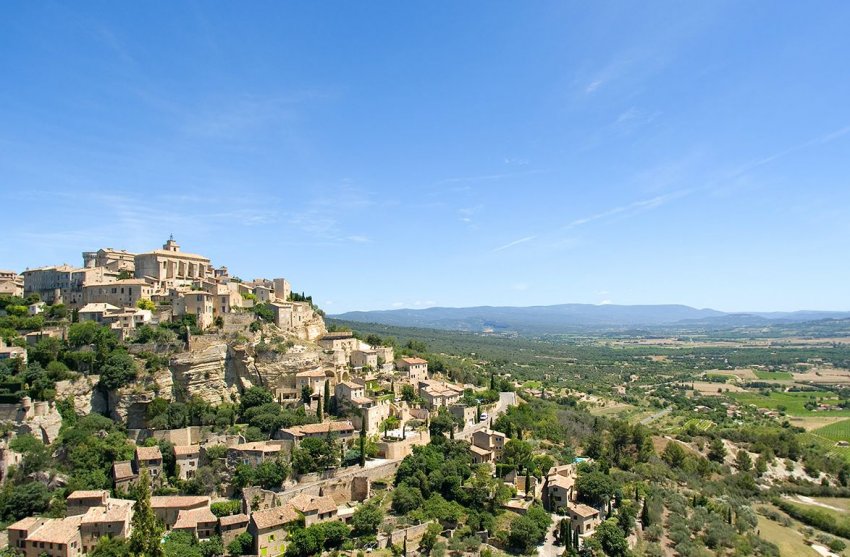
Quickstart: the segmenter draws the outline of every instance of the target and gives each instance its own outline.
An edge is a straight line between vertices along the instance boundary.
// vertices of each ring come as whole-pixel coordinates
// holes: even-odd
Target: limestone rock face
[[[98,375],[81,376],[73,380],[60,381],[56,383],[56,400],[72,399],[75,412],[79,415],[87,415],[91,413],[104,413],[107,408],[107,401],[101,390],[97,388],[99,377]]]
[[[175,383],[181,390],[184,398],[199,397],[208,403],[216,405],[226,402],[231,402],[231,393],[238,392],[236,378],[233,372],[233,367],[228,365],[229,349],[226,343],[222,342],[207,347],[202,350],[180,354],[172,358],[170,364]]]
[[[321,367],[321,352],[301,346],[295,346],[286,353],[280,353],[272,351],[257,354],[254,363],[263,386],[275,391],[279,389],[295,391],[295,375],[301,371],[317,369]]]
[[[162,398],[170,401],[174,399],[174,382],[170,368],[163,368],[141,378],[135,383],[114,391],[109,391],[108,402],[111,417],[117,421],[127,424],[127,427],[132,429],[144,427],[146,414],[147,406],[154,398]]]
[[[58,437],[62,422],[61,416],[53,403],[41,402],[36,402],[34,405],[35,409],[34,413],[30,412],[25,420],[16,427],[16,433],[20,435],[29,433],[46,444],[50,444]]]

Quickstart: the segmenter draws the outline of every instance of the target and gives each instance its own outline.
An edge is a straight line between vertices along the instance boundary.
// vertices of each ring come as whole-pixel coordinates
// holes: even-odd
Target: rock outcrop
[[[87,376],[82,376],[72,380],[57,381],[55,388],[57,400],[65,400],[70,398],[73,404],[75,413],[79,415],[86,415],[92,413],[104,413],[107,409],[107,401],[102,391],[96,387],[100,379],[98,375],[91,375]]]

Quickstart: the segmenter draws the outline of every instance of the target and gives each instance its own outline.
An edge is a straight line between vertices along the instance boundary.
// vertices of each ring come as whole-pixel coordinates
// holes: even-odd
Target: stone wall
[[[227,334],[239,333],[245,331],[255,319],[254,313],[246,312],[244,313],[226,313],[221,315],[223,323],[221,330],[222,333]]]
[[[392,442],[386,442],[384,441],[377,443],[378,448],[378,452],[383,458],[392,459],[402,459],[412,453],[413,446],[426,445],[430,442],[430,433],[426,430],[418,432],[412,432],[408,433],[408,438],[404,440]]]

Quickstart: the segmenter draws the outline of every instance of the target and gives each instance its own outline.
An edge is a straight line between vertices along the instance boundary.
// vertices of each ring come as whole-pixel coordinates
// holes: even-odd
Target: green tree
[[[251,553],[253,546],[253,538],[251,534],[247,532],[243,532],[227,545],[228,554],[236,556],[247,555]]]
[[[143,310],[150,310],[152,311],[156,309],[155,303],[149,299],[141,298],[136,302],[136,307]]]
[[[600,524],[593,536],[595,540],[599,543],[606,556],[611,557],[628,557],[630,554],[628,547],[628,543],[623,533],[617,525],[615,521],[611,519]]]
[[[129,542],[124,538],[119,538],[115,537],[103,536],[98,541],[95,547],[89,555],[92,557],[126,557],[130,555]]]
[[[392,511],[398,514],[404,515],[422,506],[424,502],[421,492],[418,488],[401,485],[394,490],[392,494]]]
[[[370,502],[359,506],[352,515],[351,523],[354,535],[359,536],[375,535],[384,519],[384,513],[378,505]]]
[[[662,459],[673,468],[681,468],[684,463],[687,456],[682,446],[677,441],[669,441],[662,454]]]
[[[150,479],[146,469],[142,469],[137,486],[137,501],[134,508],[134,514],[132,520],[132,531],[129,543],[131,554],[137,557],[163,557],[164,553],[160,541],[163,533],[163,529],[152,509],[150,498]]]
[[[721,439],[719,438],[714,438],[710,443],[708,452],[707,456],[709,460],[720,463],[723,463],[727,453],[727,451]]]
[[[132,356],[122,351],[113,351],[107,358],[100,370],[100,382],[107,390],[115,390],[128,384],[136,378],[137,370],[135,362]]]
[[[752,468],[752,460],[749,454],[746,450],[740,449],[736,455],[736,466],[740,472],[749,472]]]

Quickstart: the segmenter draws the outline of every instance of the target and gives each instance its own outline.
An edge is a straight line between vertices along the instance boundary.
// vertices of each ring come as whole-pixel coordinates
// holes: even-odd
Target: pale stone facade
[[[83,266],[87,268],[102,267],[114,272],[127,271],[131,273],[135,270],[135,254],[122,250],[118,250],[111,248],[103,248],[95,252],[82,252]]]
[[[136,255],[134,259],[135,265],[135,277],[140,278],[149,277],[166,285],[172,285],[191,282],[196,280],[214,276],[214,272],[209,259],[200,255],[182,252],[178,244],[171,238],[164,244],[162,249]]]
[[[407,358],[400,358],[395,361],[396,368],[407,378],[411,381],[416,381],[428,379],[428,369],[426,360],[419,358]]]
[[[154,286],[141,279],[125,279],[111,282],[88,284],[83,287],[83,300],[84,304],[97,303],[105,303],[121,307],[136,307],[137,302],[141,299],[150,300],[156,292]]]

